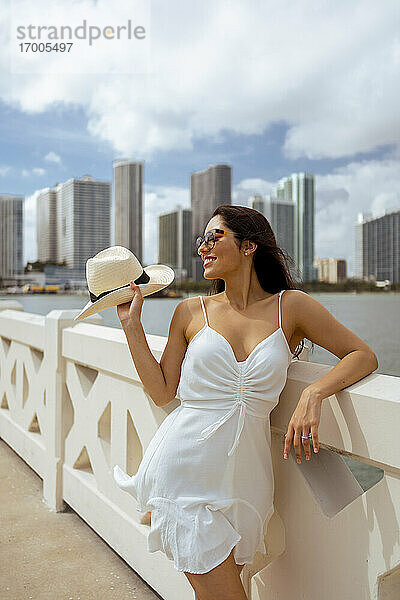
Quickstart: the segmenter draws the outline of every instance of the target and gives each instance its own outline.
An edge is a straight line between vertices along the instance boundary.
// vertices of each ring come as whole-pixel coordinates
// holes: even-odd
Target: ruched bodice
[[[178,394],[181,404],[166,417],[147,447],[137,473],[130,478],[117,464],[114,468],[114,477],[120,488],[132,494],[137,499],[139,512],[151,511],[151,529],[148,536],[148,551],[162,550],[173,562],[176,569],[193,573],[205,573],[223,561],[234,547],[234,557],[237,564],[252,563],[256,552],[265,553],[264,537],[265,527],[273,513],[274,480],[270,447],[271,443],[269,417],[285,385],[292,354],[283,330],[281,304],[283,289],[278,296],[278,328],[256,345],[245,360],[237,361],[233,348],[224,336],[209,326],[204,300],[200,297],[205,323],[188,345],[182,365]]]
[[[274,332],[259,342],[244,361],[237,361],[231,345],[224,336],[209,326],[203,298],[200,297],[205,323],[202,329],[194,336],[189,345],[181,369],[181,376],[178,394],[184,407],[199,408],[208,410],[225,408],[226,413],[218,422],[218,426],[223,424],[230,417],[239,412],[238,430],[233,445],[228,452],[228,456],[235,450],[246,415],[258,418],[266,418],[277,403],[287,377],[287,368],[290,363],[292,354],[281,325],[281,300],[282,290],[279,295],[278,304],[279,326]],[[207,439],[216,429],[217,423],[202,431],[202,439]]]

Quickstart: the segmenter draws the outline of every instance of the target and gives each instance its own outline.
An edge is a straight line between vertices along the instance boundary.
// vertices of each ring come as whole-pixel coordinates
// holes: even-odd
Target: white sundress
[[[278,402],[287,379],[287,370],[293,356],[281,325],[281,290],[278,303],[279,328],[259,343],[244,361],[237,361],[231,346],[224,336],[209,326],[203,298],[200,298],[206,324],[189,343],[182,365],[178,394],[181,404],[165,418],[148,445],[136,474],[131,477],[118,466],[114,465],[113,476],[118,486],[135,497],[139,513],[151,511],[151,527],[147,540],[148,552],[160,550],[172,561],[176,570],[199,574],[208,572],[226,559],[234,547],[234,559],[237,564],[253,563],[256,551],[266,554],[264,539],[265,528],[274,511],[274,478],[270,447],[271,439],[269,415]]]

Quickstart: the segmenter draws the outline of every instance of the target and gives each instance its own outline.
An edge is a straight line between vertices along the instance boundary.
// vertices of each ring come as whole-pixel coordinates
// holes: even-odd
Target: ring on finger
[[[301,438],[304,439],[312,438],[312,434],[311,433],[307,436],[301,435]]]

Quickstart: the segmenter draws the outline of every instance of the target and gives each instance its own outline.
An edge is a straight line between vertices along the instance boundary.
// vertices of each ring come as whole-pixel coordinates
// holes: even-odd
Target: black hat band
[[[106,291],[102,293],[97,296],[95,295],[89,290],[90,298],[91,302],[95,302],[106,295],[119,289],[125,288],[126,287],[130,287],[130,283],[119,287],[112,290]],[[146,273],[144,269],[141,275],[135,280],[134,281],[135,284],[141,284],[148,283],[150,279],[150,276]]]

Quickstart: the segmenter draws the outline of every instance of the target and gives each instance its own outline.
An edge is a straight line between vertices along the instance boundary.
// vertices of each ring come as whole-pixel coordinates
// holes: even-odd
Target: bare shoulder
[[[312,311],[312,307],[318,305],[322,306],[318,301],[309,294],[299,289],[287,289],[282,295],[282,300],[289,309],[298,310],[305,310]]]
[[[300,301],[301,303],[301,299],[305,297],[308,297],[308,294],[299,289],[286,289],[282,295],[286,298],[291,298],[290,302],[296,301]]]
[[[186,310],[191,312],[194,311],[201,309],[201,299],[200,301],[201,296],[200,295],[198,296],[194,296],[187,298],[180,303],[181,304],[185,304]],[[214,300],[218,300],[222,297],[222,293],[217,293],[219,294],[214,294],[210,296],[207,296],[207,302],[209,298],[210,299]]]
[[[282,309],[285,314],[286,319],[290,319],[294,329],[296,324],[295,319],[295,314],[297,310],[301,309],[302,303],[304,302],[303,297],[308,295],[300,290],[296,289],[286,289],[282,294],[281,301]]]
[[[302,337],[306,338],[340,358],[355,350],[362,350],[375,357],[373,350],[359,337],[350,329],[336,319],[334,315],[315,298],[306,292],[299,290],[289,290],[284,295],[288,295],[287,300],[290,306],[289,310],[292,315],[295,322],[295,328],[300,332]]]
[[[180,309],[181,313],[186,315],[189,318],[193,311],[197,309],[200,305],[200,298],[197,296],[193,296],[187,298],[183,300],[179,303],[181,307]]]
[[[194,304],[193,302],[194,298],[190,297],[191,298],[186,298],[180,301],[176,306],[173,315],[172,320],[176,321],[176,325],[180,327],[183,331],[185,330]]]
[[[293,329],[301,332],[303,337],[307,337],[305,324],[316,319],[316,317],[320,316],[320,309],[326,310],[321,303],[306,292],[299,289],[287,289],[282,296],[282,304],[283,310],[291,322]]]
[[[306,321],[321,314],[321,310],[326,311],[325,307],[315,298],[310,294],[299,289],[291,289],[285,291],[284,295],[286,298],[286,304],[295,316],[298,325],[302,322]]]
[[[181,338],[185,338],[186,344],[188,343],[188,330],[193,320],[201,309],[200,304],[200,299],[197,295],[184,299],[177,304],[171,321],[170,336],[173,331],[176,336],[176,330],[179,330]]]
[[[183,331],[187,344],[188,344],[204,323],[204,318],[201,303],[201,295],[197,296],[193,296],[182,301],[181,304],[183,305],[180,311],[182,316]],[[208,310],[208,303],[214,301],[219,302],[222,295],[222,293],[207,296],[207,300],[204,303]]]
[[[302,331],[299,328],[297,323],[296,314],[299,309],[298,294],[299,290],[295,289],[285,289],[281,296],[281,305],[282,323],[286,337],[289,341],[289,345],[296,347],[304,336]]]

